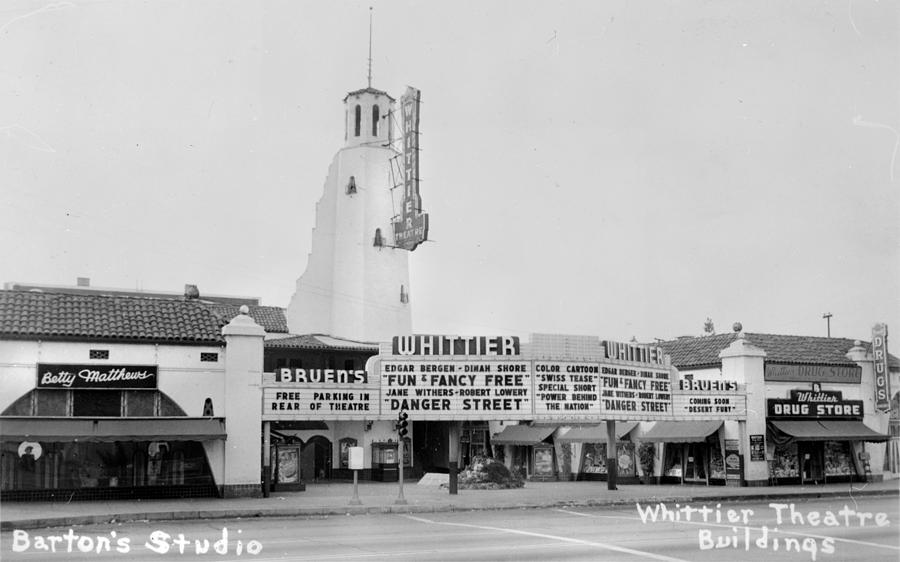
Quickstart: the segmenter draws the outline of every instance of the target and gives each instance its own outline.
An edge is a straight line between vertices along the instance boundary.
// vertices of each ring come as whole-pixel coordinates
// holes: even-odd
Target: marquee
[[[606,420],[656,421],[665,420],[730,420],[746,418],[746,389],[732,381],[698,381],[678,380],[677,371],[669,367],[661,348],[597,340],[597,352],[579,360],[564,352],[555,357],[530,354],[517,337],[404,336],[382,346],[381,354],[371,359],[365,371],[283,369],[263,375],[263,420],[394,420],[399,411],[407,411],[413,420],[487,420],[597,423]]]

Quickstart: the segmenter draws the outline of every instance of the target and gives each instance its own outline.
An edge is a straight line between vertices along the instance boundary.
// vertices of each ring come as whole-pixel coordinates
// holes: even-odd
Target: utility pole
[[[829,312],[825,312],[822,317],[826,319],[827,325],[827,337],[829,338],[831,337],[830,332],[830,321],[832,316],[834,316]]]

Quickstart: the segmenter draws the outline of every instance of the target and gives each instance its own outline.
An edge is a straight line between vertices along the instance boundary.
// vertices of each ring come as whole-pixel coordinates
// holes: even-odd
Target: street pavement
[[[534,560],[695,561],[836,562],[853,561],[880,562],[900,559],[900,529],[897,497],[891,494],[845,497],[750,500],[738,497],[727,503],[708,498],[685,503],[668,501],[602,506],[574,506],[550,508],[375,514],[353,516],[329,515],[302,517],[112,523],[64,528],[4,531],[0,535],[0,559],[37,562],[43,560],[181,560],[185,559],[327,561],[424,561]]]
[[[900,479],[874,483],[851,483],[808,486],[738,487],[663,485],[619,485],[617,490],[609,491],[605,482],[527,482],[524,488],[509,490],[459,490],[458,495],[450,495],[446,488],[406,482],[403,494],[407,504],[398,504],[399,488],[397,483],[364,482],[359,484],[359,496],[362,506],[349,505],[353,495],[353,484],[344,482],[309,483],[305,492],[273,492],[269,498],[212,498],[157,500],[65,502],[4,502],[0,507],[0,530],[27,529],[57,526],[86,525],[109,522],[282,517],[388,513],[415,513],[549,507],[585,507],[619,505],[656,501],[688,502],[692,501],[763,500],[775,498],[862,497],[887,494],[896,497],[900,491]]]

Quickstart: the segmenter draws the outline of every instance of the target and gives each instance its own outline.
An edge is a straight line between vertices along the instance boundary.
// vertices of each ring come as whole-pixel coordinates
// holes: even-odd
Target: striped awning
[[[664,422],[656,422],[653,427],[640,437],[640,441],[681,443],[688,442],[703,442],[710,435],[718,431],[723,424],[723,421],[668,421]]]
[[[491,444],[516,445],[521,445],[526,446],[542,444],[546,438],[550,436],[556,429],[556,427],[534,427],[526,425],[512,425],[504,427],[501,432],[491,437]]]
[[[606,424],[597,424],[595,425],[586,425],[571,427],[566,432],[555,438],[555,441],[562,443],[607,443]],[[639,422],[617,422],[615,429],[617,440],[621,440],[637,426]]]
[[[832,441],[836,440],[855,441],[882,442],[890,440],[889,435],[879,433],[870,428],[860,421],[846,420],[814,420],[784,421],[769,421],[776,429],[801,441]]]

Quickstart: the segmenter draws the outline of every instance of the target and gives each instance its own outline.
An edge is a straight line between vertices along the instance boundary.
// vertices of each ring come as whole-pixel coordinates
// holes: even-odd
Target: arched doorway
[[[332,462],[333,446],[331,441],[327,437],[317,435],[307,440],[304,444],[301,451],[301,459],[302,473],[307,481],[317,481],[331,478],[332,470]]]

